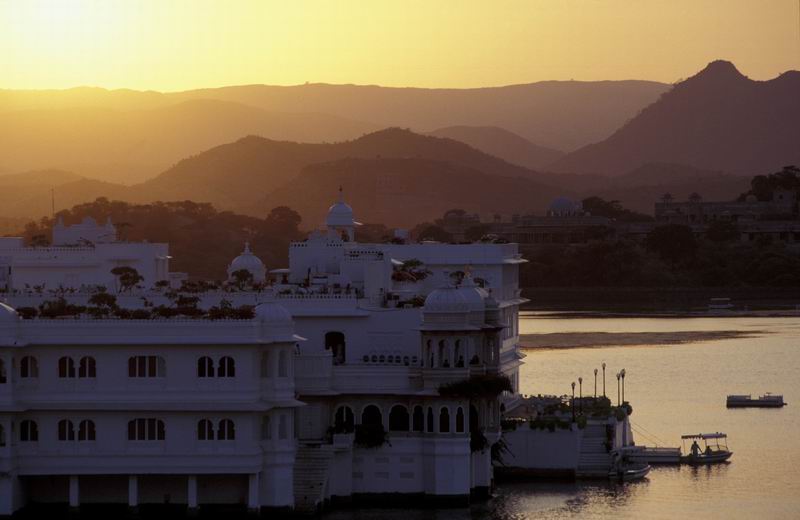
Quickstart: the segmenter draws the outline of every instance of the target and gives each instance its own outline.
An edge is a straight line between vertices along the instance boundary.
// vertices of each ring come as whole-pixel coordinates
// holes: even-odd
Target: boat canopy
[[[685,435],[680,436],[683,439],[701,439],[705,440],[710,439],[716,439],[727,438],[727,434],[718,432],[716,433],[705,433]]]

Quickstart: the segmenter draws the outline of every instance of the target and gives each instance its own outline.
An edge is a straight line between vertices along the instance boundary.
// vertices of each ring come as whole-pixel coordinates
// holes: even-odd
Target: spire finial
[[[244,254],[249,254],[251,253],[249,243],[249,241],[246,241],[245,244]]]
[[[343,188],[341,184],[339,187],[339,202],[341,203],[345,202],[343,200]]]

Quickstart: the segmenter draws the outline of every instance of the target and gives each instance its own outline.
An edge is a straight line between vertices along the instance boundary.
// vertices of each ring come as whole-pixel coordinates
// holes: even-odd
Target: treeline
[[[701,239],[696,238],[687,226],[669,225],[656,227],[644,243],[628,240],[605,241],[573,247],[543,250],[526,256],[530,261],[521,268],[521,285],[528,287],[800,287],[800,254],[781,243],[762,240],[746,243],[740,242],[733,224],[721,224],[715,226]]]

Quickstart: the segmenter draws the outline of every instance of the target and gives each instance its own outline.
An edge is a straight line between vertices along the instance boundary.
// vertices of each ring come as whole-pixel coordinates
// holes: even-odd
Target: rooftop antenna
[[[341,184],[339,187],[339,201],[340,203],[343,202],[343,188]]]

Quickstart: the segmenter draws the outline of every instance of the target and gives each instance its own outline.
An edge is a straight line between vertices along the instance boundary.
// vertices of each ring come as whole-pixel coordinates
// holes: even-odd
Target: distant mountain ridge
[[[562,151],[540,146],[514,133],[502,128],[489,126],[482,127],[472,126],[452,126],[438,129],[427,134],[438,137],[445,137],[463,142],[477,149],[511,163],[535,170],[543,168],[565,155]]]
[[[788,164],[800,164],[800,72],[790,71],[768,81],[753,81],[741,74],[731,62],[716,61],[694,76],[680,83],[608,138],[570,153],[552,164],[549,168],[556,171],[619,175],[647,163],[678,163],[706,170],[715,170],[748,175],[775,171]]]

